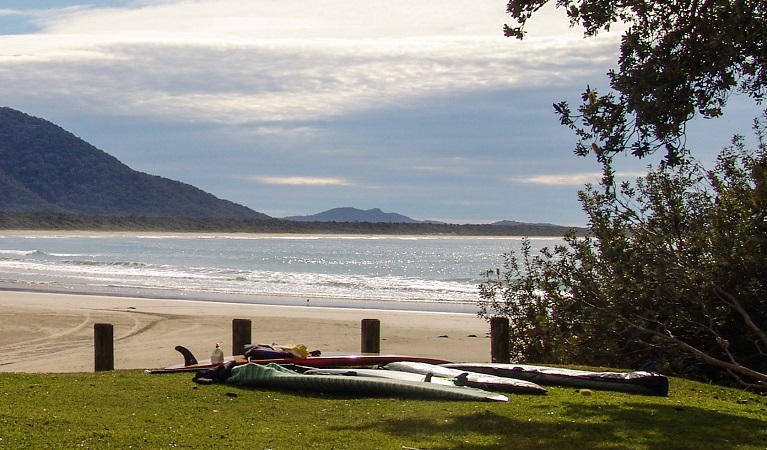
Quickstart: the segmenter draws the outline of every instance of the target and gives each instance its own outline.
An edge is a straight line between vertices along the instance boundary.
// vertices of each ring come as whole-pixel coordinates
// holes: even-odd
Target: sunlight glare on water
[[[361,299],[412,303],[475,304],[477,299],[477,286],[484,271],[498,267],[502,263],[501,253],[520,249],[521,238],[423,237],[290,236],[153,236],[98,235],[94,236],[9,236],[0,236],[0,281],[4,286],[33,287],[56,291],[99,293],[129,293],[142,296],[162,291],[167,295],[203,299],[213,294],[246,296],[268,296],[346,300],[351,303]],[[534,249],[561,243],[561,239],[531,239]]]

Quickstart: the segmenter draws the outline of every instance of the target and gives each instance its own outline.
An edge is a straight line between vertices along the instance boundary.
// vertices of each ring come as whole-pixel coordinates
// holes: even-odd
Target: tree
[[[557,6],[566,8],[572,25],[582,24],[586,36],[593,36],[620,21],[629,26],[623,35],[618,70],[607,73],[612,91],[603,96],[587,87],[576,115],[565,101],[554,105],[563,123],[577,133],[576,155],[594,154],[603,167],[605,176],[597,187],[589,185],[578,196],[589,219],[590,237],[565,236],[565,244],[534,256],[526,244],[520,255],[507,254],[503,270],[489,271],[479,289],[479,316],[505,315],[512,321],[511,356],[519,360],[635,367],[656,358],[666,372],[711,380],[728,380],[760,390],[767,390],[767,113],[754,124],[758,146],[749,151],[742,136],[733,137],[732,145],[722,150],[713,169],[706,169],[694,160],[685,144],[687,122],[697,115],[709,118],[718,117],[732,92],[742,93],[761,103],[767,88],[767,2],[747,0],[671,0],[649,1],[556,0]],[[640,159],[660,149],[666,152],[663,162],[634,183],[615,184],[612,166],[614,156],[629,152]],[[510,0],[507,9],[518,25],[504,28],[506,35],[523,39],[525,23],[549,0]]]
[[[505,315],[512,321],[511,346],[514,358],[532,361],[636,367],[649,360],[658,360],[668,373],[719,381],[730,379],[741,385],[767,391],[767,169],[766,112],[763,120],[755,123],[758,147],[748,151],[741,136],[719,154],[715,169],[707,170],[695,163],[661,167],[632,183],[625,182],[615,191],[586,186],[578,195],[589,218],[591,237],[566,236],[566,244],[533,256],[528,245],[523,246],[521,258],[507,253],[504,271],[489,271],[480,287],[480,316]]]
[[[578,115],[574,115],[566,101],[555,105],[563,123],[577,131],[580,139],[574,151],[583,156],[594,153],[600,162],[608,163],[614,155],[629,152],[638,157],[644,157],[663,147],[666,152],[666,164],[680,163],[686,154],[684,143],[685,124],[698,114],[710,118],[720,116],[729,96],[734,92],[744,93],[760,103],[767,92],[767,3],[762,0],[627,0],[622,2],[599,0],[556,0],[556,6],[565,8],[572,26],[582,24],[585,36],[594,36],[619,22],[629,25],[622,37],[618,70],[608,72],[610,86],[616,92],[601,95],[589,88],[585,91]],[[525,36],[524,24],[550,0],[509,0],[506,10],[518,24],[505,27],[505,35],[521,39]]]

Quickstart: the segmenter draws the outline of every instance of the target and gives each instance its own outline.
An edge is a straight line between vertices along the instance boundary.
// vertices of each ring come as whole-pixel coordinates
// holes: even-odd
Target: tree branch
[[[716,283],[711,281],[711,284],[714,288],[715,292],[724,300],[728,302],[741,316],[748,327],[767,345],[767,334],[756,325],[737,299],[737,298],[728,292]]]

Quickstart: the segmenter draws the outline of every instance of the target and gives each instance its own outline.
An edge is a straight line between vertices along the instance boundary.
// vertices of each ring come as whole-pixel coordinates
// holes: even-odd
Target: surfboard
[[[644,371],[622,372],[600,371],[590,371],[532,365],[491,363],[449,363],[442,366],[458,370],[464,370],[529,381],[545,385],[556,385],[601,390],[608,390],[649,395],[668,396],[668,378],[658,373]]]
[[[249,361],[243,356],[226,357],[224,363],[234,361],[234,365],[243,365],[249,362],[260,364],[276,363],[281,364],[293,364],[316,368],[349,367],[371,367],[377,365],[382,365],[397,361],[415,361],[433,364],[441,364],[450,362],[445,360],[407,355],[387,354],[361,354],[339,353],[328,353],[317,356],[309,356],[305,358],[288,357],[263,359],[253,359]],[[192,372],[209,369],[217,366],[209,360],[197,361],[189,350],[181,346],[177,346],[176,350],[183,354],[186,361],[182,364],[169,365],[163,368],[145,370],[146,373],[158,374],[163,373]]]
[[[274,363],[264,364],[251,363],[233,367],[231,376],[225,381],[229,384],[248,387],[261,387],[296,390],[311,392],[350,394],[354,395],[436,399],[445,400],[481,401],[508,402],[509,398],[503,395],[474,388],[416,381],[364,376],[354,376],[330,374],[301,374]]]
[[[396,371],[409,372],[424,375],[430,374],[434,376],[448,378],[456,378],[461,379],[465,386],[508,393],[525,394],[546,394],[546,389],[533,382],[478,373],[467,370],[450,368],[440,365],[416,361],[399,361],[383,365],[384,369]]]
[[[318,369],[311,369],[301,372],[306,375],[333,375],[356,376],[391,379],[406,381],[429,382],[433,383],[453,386],[460,385],[461,382],[459,378],[445,378],[431,375],[431,374],[424,375],[415,373],[392,370],[359,368],[322,368]]]

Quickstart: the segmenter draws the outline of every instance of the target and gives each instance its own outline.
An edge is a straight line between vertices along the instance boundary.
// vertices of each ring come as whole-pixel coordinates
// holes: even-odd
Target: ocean
[[[0,235],[0,288],[74,293],[288,305],[347,307],[476,313],[477,287],[484,271],[500,267],[503,253],[520,249],[521,238],[488,237],[257,235],[220,236],[202,235]],[[535,238],[530,240],[534,249],[561,243],[561,238]]]

